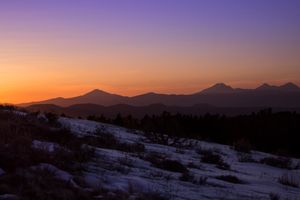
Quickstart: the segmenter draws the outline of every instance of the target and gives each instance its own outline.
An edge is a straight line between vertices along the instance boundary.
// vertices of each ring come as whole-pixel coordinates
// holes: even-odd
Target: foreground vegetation
[[[252,151],[250,142],[245,139],[236,141],[233,146],[223,145],[197,140],[191,140],[171,134],[167,135],[152,131],[142,132],[111,125],[73,118],[63,118],[51,113],[31,113],[21,112],[12,107],[0,107],[0,199],[56,199],[60,200],[79,199],[130,199],[134,200],[167,199],[236,199],[253,199],[254,197],[266,199],[275,199],[282,196],[286,199],[292,199],[298,194],[299,182],[299,160],[265,153]],[[254,188],[257,192],[247,193]],[[238,188],[232,189],[233,185]]]
[[[67,171],[76,176],[80,174],[84,168],[84,164],[92,159],[94,155],[93,149],[83,146],[81,141],[75,136],[71,134],[69,130],[62,128],[57,124],[53,124],[46,118],[39,118],[34,114],[23,115],[25,113],[19,113],[11,108],[2,106],[0,110],[0,168],[6,173],[0,177],[0,194],[12,194],[23,199],[90,199],[93,194],[81,191],[72,184],[57,177],[53,169],[58,169]],[[33,145],[35,141],[57,144],[50,151],[46,146],[42,149]],[[47,163],[47,167],[40,167],[41,163]]]
[[[123,191],[112,191],[97,185],[97,187],[90,187],[84,178],[85,174],[88,170],[90,163],[100,159],[96,154],[95,148],[101,148],[114,149],[126,152],[144,152],[144,146],[138,143],[128,144],[120,141],[111,134],[98,129],[93,133],[94,137],[88,136],[79,136],[73,133],[58,122],[58,116],[51,113],[42,114],[21,112],[12,106],[6,106],[0,105],[0,199],[7,199],[30,200],[34,199],[45,200],[81,200],[100,199],[121,200],[129,199],[131,194]],[[146,193],[140,192],[135,195],[135,200],[144,199],[150,200],[155,199],[166,199],[158,193]]]

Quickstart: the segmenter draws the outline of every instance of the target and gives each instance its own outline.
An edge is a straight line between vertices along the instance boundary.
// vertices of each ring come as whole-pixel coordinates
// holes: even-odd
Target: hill
[[[253,150],[242,152],[240,146],[230,146],[184,138],[175,138],[164,135],[156,135],[112,125],[90,121],[62,117],[56,118],[52,115],[37,115],[16,111],[1,110],[0,115],[0,156],[0,199],[16,199],[25,200],[30,199],[83,200],[99,199],[126,200],[152,200],[156,199],[165,200],[197,200],[222,199],[227,200],[234,199],[245,200],[260,199],[264,200],[281,198],[298,200],[300,195],[299,159],[278,156]]]
[[[126,104],[132,106],[148,106],[152,104],[163,104],[167,106],[192,106],[200,104],[207,104],[219,107],[283,107],[285,108],[300,107],[300,88],[296,85],[292,83],[288,83],[281,86],[272,86],[265,84],[255,89],[247,89],[233,88],[222,83],[219,83],[211,87],[196,93],[188,95],[172,95],[166,94],[148,93],[136,96],[130,97],[112,94],[99,90],[94,90],[86,94],[77,97],[69,98],[61,98],[63,97],[36,102],[20,104],[19,106],[26,107],[38,104],[52,104],[63,107],[67,107],[78,104],[95,104],[103,106],[111,106],[119,104]]]
[[[102,115],[108,118],[115,118],[119,113],[123,116],[130,115],[137,118],[141,118],[147,115],[159,115],[165,111],[174,114],[179,113],[187,115],[197,115],[195,116],[203,115],[207,113],[214,114],[219,114],[223,115],[232,116],[242,114],[248,114],[253,112],[257,112],[268,107],[218,107],[207,104],[200,104],[192,106],[168,106],[161,104],[153,104],[146,106],[133,106],[124,104],[120,104],[111,106],[103,106],[95,104],[79,104],[66,107],[63,107],[51,104],[35,104],[25,108],[32,112],[52,112],[60,115],[64,114],[68,116],[75,117],[83,117],[85,118],[89,116],[100,116]],[[274,107],[273,110],[276,111],[291,111],[300,112],[300,107],[286,108]]]

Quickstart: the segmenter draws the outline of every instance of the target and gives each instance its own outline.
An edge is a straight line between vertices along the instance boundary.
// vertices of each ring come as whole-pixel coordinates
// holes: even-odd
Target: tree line
[[[98,116],[89,116],[88,119],[101,122],[114,124],[128,128],[140,130],[149,133],[157,133],[166,134],[172,137],[181,137],[199,139],[225,144],[232,145],[241,140],[251,146],[252,149],[279,154],[300,157],[300,114],[295,112],[273,112],[272,109],[266,109],[258,112],[245,115],[232,116],[228,116],[216,114],[207,114],[199,116],[194,115],[172,114],[168,112],[164,112],[159,115],[145,115],[141,120],[130,115],[126,116],[119,114],[114,118],[108,118],[102,115]]]

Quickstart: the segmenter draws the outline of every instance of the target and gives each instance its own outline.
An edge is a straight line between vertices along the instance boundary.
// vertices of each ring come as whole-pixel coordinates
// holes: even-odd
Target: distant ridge
[[[111,106],[119,104],[126,104],[132,106],[145,106],[153,104],[162,104],[168,106],[193,106],[199,104],[207,104],[220,107],[288,107],[300,107],[300,89],[295,83],[287,83],[280,86],[274,86],[266,83],[254,89],[247,89],[233,88],[230,86],[223,83],[218,83],[197,93],[191,94],[190,95],[160,94],[151,92],[131,97],[113,94],[97,89],[80,96],[69,98],[63,98],[61,97],[38,102],[33,102],[18,105],[24,107],[25,107],[37,104],[52,104],[63,107],[67,107],[79,104],[92,104],[106,106]]]
[[[263,84],[257,88],[255,89],[258,90],[276,90],[280,88],[276,86],[272,86],[266,83]]]
[[[275,91],[275,90],[279,91],[283,91],[287,92],[292,91],[300,91],[300,88],[295,84],[290,82],[285,84],[284,84],[280,86],[276,86],[270,85],[266,83],[265,83],[257,88],[255,89],[258,90],[271,90]]]
[[[291,90],[295,91],[300,90],[300,86],[299,88],[296,84],[290,82],[288,83],[287,83],[283,85],[280,86],[280,89],[285,90]]]
[[[102,115],[106,117],[113,118],[120,114],[123,116],[127,116],[130,115],[137,118],[141,118],[146,115],[159,115],[165,111],[175,114],[179,113],[187,115],[202,115],[207,113],[214,114],[228,115],[231,116],[242,114],[249,114],[253,112],[257,112],[263,109],[265,109],[268,107],[217,107],[205,104],[200,104],[192,106],[168,106],[161,104],[153,104],[145,106],[134,106],[122,104],[119,104],[111,106],[104,106],[93,104],[80,104],[74,105],[67,107],[62,107],[51,104],[36,104],[38,105],[33,105],[26,108],[27,110],[35,112],[39,111],[42,112],[51,112],[59,114],[59,115],[64,114],[68,116],[75,117],[86,117],[94,115],[95,116],[100,116]],[[300,112],[300,107],[298,108],[273,108],[274,111],[293,111]]]
[[[22,104],[18,105],[24,107],[25,107],[36,104],[52,104],[65,107],[78,104],[86,104],[90,103],[93,104],[106,105],[104,106],[118,104],[121,102],[124,102],[128,100],[129,97],[127,97],[115,94],[111,94],[107,92],[97,89],[95,89],[83,95],[75,97],[69,98],[63,98],[61,97],[47,100],[38,102],[34,102]]]
[[[201,91],[201,93],[228,93],[236,91],[230,86],[223,83],[218,83],[214,85],[213,86],[208,88]]]

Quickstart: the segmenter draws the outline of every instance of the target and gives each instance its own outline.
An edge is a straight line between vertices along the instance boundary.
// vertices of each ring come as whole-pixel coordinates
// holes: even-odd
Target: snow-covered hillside
[[[19,112],[1,111],[0,116],[0,142],[4,144],[0,146],[0,199],[58,199],[69,200],[73,199],[148,200],[160,199],[165,200],[233,199],[240,200],[246,199],[277,200],[281,199],[300,200],[300,160],[280,157],[265,153],[253,151],[249,153],[237,152],[233,147],[201,141],[175,138],[132,130],[107,124],[84,120],[43,115],[36,115]]]
[[[237,152],[228,146],[200,141],[185,140],[181,143],[191,144],[177,147],[157,144],[153,143],[141,133],[123,128],[105,124],[84,120],[64,118],[60,118],[59,121],[64,126],[70,128],[72,132],[80,137],[86,136],[99,137],[99,133],[108,133],[114,135],[116,139],[124,143],[144,145],[145,149],[137,152],[95,147],[97,158],[88,164],[88,167],[83,176],[89,187],[96,188],[100,186],[111,190],[113,195],[117,195],[113,191],[122,191],[133,195],[140,192],[150,193],[157,192],[170,199],[184,199],[188,200],[211,199],[281,199],[297,200],[300,199],[300,191],[299,187],[300,179],[299,160],[293,159],[289,169],[280,168],[261,163],[260,161],[264,159],[278,159],[273,155],[253,151],[249,154]],[[216,162],[209,157],[215,157]],[[165,163],[160,166],[159,162]]]

